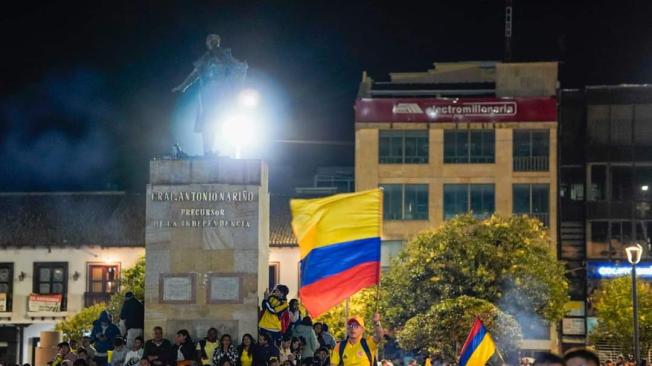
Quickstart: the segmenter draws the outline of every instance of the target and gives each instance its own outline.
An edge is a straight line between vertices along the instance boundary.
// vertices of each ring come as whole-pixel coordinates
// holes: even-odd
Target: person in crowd
[[[314,358],[313,359],[313,366],[330,366],[330,349],[327,347],[320,347],[316,353]]]
[[[258,343],[254,350],[253,362],[253,366],[268,366],[267,364],[268,360],[272,357],[277,357],[278,359],[279,353],[278,348],[272,345],[270,335],[264,332],[259,334]]]
[[[69,339],[69,344],[71,352],[76,353],[79,345],[77,341],[78,340],[71,339],[70,341]]]
[[[254,354],[255,342],[252,335],[248,334],[244,334],[242,338],[241,343],[238,347],[238,361],[237,366],[252,366],[254,359],[253,360]]]
[[[223,359],[222,366],[236,366],[231,363],[229,359],[225,359],[224,361]]]
[[[287,360],[280,365],[282,366],[293,366],[293,363],[291,361]]]
[[[279,366],[280,363],[278,358],[276,357],[271,357],[268,362],[268,366]]]
[[[294,327],[292,334],[295,337],[302,339],[302,343],[301,364],[311,364],[315,353],[319,347],[319,343],[316,335],[312,325],[311,317],[307,316],[302,319],[301,323]]]
[[[126,345],[129,349],[133,347],[133,343],[136,337],[143,336],[144,322],[144,304],[138,300],[131,291],[130,291],[125,294],[125,298],[120,313],[120,320],[123,321],[126,331]]]
[[[335,339],[329,331],[329,327],[326,323],[322,323],[321,329],[322,328],[320,333],[324,343],[324,346],[331,350],[335,347],[336,341],[335,343]]]
[[[106,366],[108,362],[108,351],[112,350],[115,339],[120,335],[120,331],[116,325],[112,323],[110,314],[106,311],[102,311],[98,319],[94,321],[90,336],[95,348],[95,353],[93,360],[96,366]]]
[[[613,366],[613,361],[610,359],[609,359],[605,361],[605,366]]]
[[[89,366],[89,364],[85,359],[79,358],[78,359],[74,361],[72,365],[75,366]]]
[[[432,366],[432,363],[430,354],[426,354],[424,357],[424,366]]]
[[[87,363],[92,364],[92,361],[95,355],[95,349],[91,343],[92,340],[90,336],[84,336],[82,339],[82,348],[84,349],[87,356],[87,360],[86,358]],[[78,355],[79,353],[79,347],[78,349]]]
[[[159,326],[153,327],[153,339],[151,339],[146,342],[144,347],[143,358],[147,358],[149,363],[154,366],[171,366],[175,364],[176,356],[171,342],[163,337],[163,329]]]
[[[54,366],[71,366],[77,358],[77,355],[70,351],[70,347],[68,342],[62,342],[57,345],[57,352],[53,360],[47,364]]]
[[[291,342],[291,351],[294,356],[293,366],[294,365],[300,365],[301,363],[302,348],[302,344],[301,340],[297,337],[292,337]]]
[[[207,366],[212,366],[212,356],[219,343],[217,339],[218,335],[217,329],[212,327],[213,328],[208,329],[206,337],[198,342],[197,343],[197,350],[198,358],[200,361],[200,365]]]
[[[130,351],[126,354],[125,359],[124,366],[133,366],[138,365],[140,361],[143,357],[143,352],[144,354],[143,348],[144,340],[142,336],[139,336],[134,339],[134,343]]]
[[[542,352],[536,357],[534,361],[533,366],[566,366],[563,358],[553,353],[547,352]]]
[[[566,366],[600,366],[599,357],[594,352],[584,349],[572,349],[565,353],[563,358]]]
[[[373,326],[374,332],[373,336],[364,336],[365,326],[363,318],[358,316],[352,317],[346,321],[347,329],[347,335],[346,339],[337,343],[335,348],[332,353],[330,361],[332,366],[337,366],[341,364],[343,366],[375,366],[375,357],[378,346],[384,335],[380,320],[380,316],[377,312],[373,317]]]
[[[417,359],[410,359],[407,364],[407,366],[418,366],[418,364],[416,360]]]
[[[196,353],[195,346],[189,333],[186,329],[182,329],[177,332],[175,337],[176,359],[176,366],[191,366],[196,359]]]
[[[126,347],[122,338],[119,337],[114,340],[114,348],[112,352],[111,361],[111,366],[123,366],[124,364],[126,355],[130,350]]]
[[[278,284],[271,292],[265,291],[263,300],[261,306],[263,310],[258,326],[259,326],[259,333],[265,333],[269,335],[272,345],[277,346],[280,341],[284,329],[281,321],[284,313],[287,314],[287,310],[289,306],[286,300],[286,297],[289,292],[288,286]]]
[[[238,357],[238,353],[235,347],[232,343],[231,335],[227,334],[223,334],[220,341],[219,347],[214,350],[212,357],[212,366],[223,366],[223,361],[227,360],[233,365],[237,364]]]
[[[290,318],[290,328],[292,328],[300,322],[302,318],[298,299],[293,299],[291,300],[290,300],[288,309]]]
[[[92,365],[92,362],[90,362],[90,359],[86,349],[82,347],[79,347],[77,351],[77,360],[82,360],[87,363],[85,364]]]
[[[384,360],[381,360],[381,366],[394,366],[392,362],[392,361],[386,359],[382,359]]]
[[[139,366],[152,366],[151,362],[148,358],[144,358],[140,360]]]
[[[625,365],[625,361],[623,356],[621,355],[620,355],[617,357],[616,366],[623,366]]]
[[[291,350],[291,344],[292,338],[289,334],[285,334],[282,339],[279,349],[279,361],[282,363],[289,360],[291,362],[295,361],[294,360],[294,356]]]

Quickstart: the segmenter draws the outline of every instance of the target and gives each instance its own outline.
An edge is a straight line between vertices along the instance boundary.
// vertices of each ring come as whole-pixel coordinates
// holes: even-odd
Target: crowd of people
[[[187,329],[178,330],[173,339],[165,339],[162,327],[153,327],[151,339],[144,341],[142,334],[144,307],[131,293],[127,293],[120,315],[120,325],[114,324],[109,313],[104,310],[94,323],[90,335],[83,337],[79,343],[75,340],[59,343],[56,357],[50,362],[50,366],[250,366],[330,366],[333,357],[339,365],[340,359],[348,360],[363,354],[375,353],[382,334],[373,337],[363,338],[364,322],[361,317],[352,317],[347,324],[347,332],[351,333],[345,343],[338,343],[330,332],[327,324],[315,322],[308,316],[304,316],[300,310],[298,300],[287,301],[288,287],[279,284],[271,291],[265,292],[258,324],[258,338],[246,333],[239,339],[233,339],[229,333],[220,334],[216,328],[211,327],[202,339],[195,341]],[[375,359],[365,357],[365,362],[355,366],[372,366]]]

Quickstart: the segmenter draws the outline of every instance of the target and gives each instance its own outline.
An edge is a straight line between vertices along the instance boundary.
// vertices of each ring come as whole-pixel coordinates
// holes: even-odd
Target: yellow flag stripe
[[[382,192],[379,188],[366,191],[334,195],[328,197],[313,199],[292,199],[290,203],[293,218],[292,223],[293,230],[298,240],[301,258],[305,257],[313,249],[339,243],[381,236],[380,230],[382,219],[381,198]]]
[[[467,363],[466,366],[485,366],[487,362],[493,355],[496,351],[495,343],[493,341],[489,333],[486,333],[482,341],[472,354]]]

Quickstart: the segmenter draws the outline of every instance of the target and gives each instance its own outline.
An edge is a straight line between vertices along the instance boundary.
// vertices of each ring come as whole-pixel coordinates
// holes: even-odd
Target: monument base
[[[170,338],[180,329],[187,329],[194,338],[203,338],[210,327],[218,328],[219,334],[229,334],[236,340],[246,333],[257,335],[258,306],[268,283],[269,200],[266,165],[258,160],[216,158],[214,159],[156,160],[150,161],[150,182],[147,188],[146,223],[146,240],[145,337],[155,325],[163,327],[165,335]]]

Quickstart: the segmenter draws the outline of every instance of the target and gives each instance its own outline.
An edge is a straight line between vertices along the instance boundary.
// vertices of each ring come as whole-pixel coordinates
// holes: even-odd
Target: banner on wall
[[[28,307],[28,312],[59,312],[61,308],[62,296],[61,294],[44,295],[38,294],[30,294],[29,298]]]

